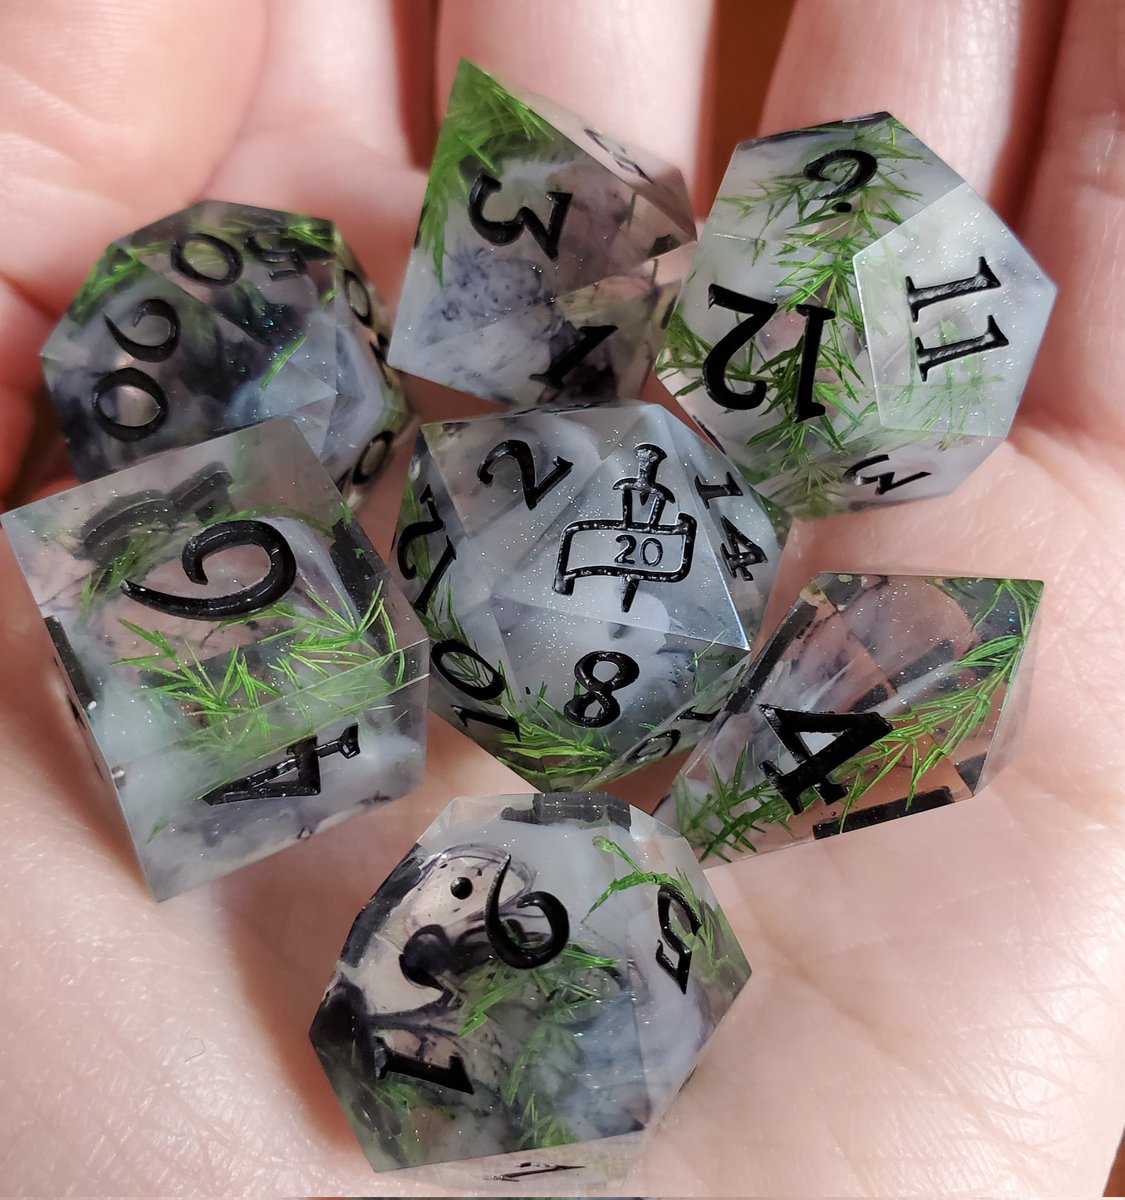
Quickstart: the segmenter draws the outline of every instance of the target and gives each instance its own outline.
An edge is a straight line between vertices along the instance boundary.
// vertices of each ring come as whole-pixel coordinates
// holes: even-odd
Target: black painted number
[[[568,720],[577,725],[587,728],[598,728],[610,724],[620,716],[620,706],[613,693],[633,683],[639,678],[640,670],[636,661],[624,653],[612,651],[598,651],[586,654],[578,661],[574,669],[576,681],[584,690],[566,703],[563,710]],[[600,679],[594,674],[595,668],[603,664],[614,666],[614,673],[607,679]],[[590,713],[596,705],[596,712]]]
[[[754,579],[749,567],[766,561],[766,556],[760,547],[740,530],[726,516],[720,519],[724,540],[720,547],[721,554],[728,571],[732,578],[738,577],[748,581]]]
[[[269,567],[264,577],[254,584],[227,595],[204,597],[183,597],[157,591],[127,580],[121,583],[121,590],[138,603],[170,615],[202,620],[223,620],[260,611],[277,602],[289,591],[296,578],[296,560],[291,548],[281,533],[271,525],[257,520],[230,520],[213,525],[193,535],[184,546],[181,557],[184,573],[191,582],[204,585],[208,582],[204,565],[208,557],[223,550],[253,546],[265,551],[269,559]]]
[[[417,574],[417,567],[410,559],[410,550],[413,542],[445,530],[444,520],[440,515],[431,489],[428,485],[420,495],[419,500],[429,514],[429,518],[410,523],[404,527],[398,541],[396,556],[398,567],[404,578],[413,579]],[[441,555],[412,605],[419,614],[425,612],[440,581],[455,559],[456,551],[451,541],[447,536]]]
[[[983,256],[980,256],[976,274],[965,278],[919,288],[910,276],[906,276],[907,298],[912,318],[916,322],[922,309],[935,303],[1001,287],[1001,283]],[[1009,341],[990,314],[987,318],[986,332],[976,337],[926,348],[919,337],[915,339],[916,360],[923,382],[927,379],[929,371],[936,367],[968,355],[1007,346]]]
[[[515,901],[515,908],[538,908],[546,919],[549,929],[549,937],[537,944],[527,944],[516,940],[509,928],[515,922],[505,922],[500,913],[500,891],[511,864],[511,856],[508,855],[493,880],[488,894],[485,917],[485,931],[493,950],[504,963],[517,969],[528,970],[543,966],[563,951],[569,939],[569,918],[564,904],[553,894],[540,891],[527,892]]]
[[[496,220],[486,217],[483,210],[488,199],[502,187],[500,181],[482,171],[476,178],[471,188],[468,206],[469,220],[476,232],[492,244],[504,246],[514,243],[525,230],[552,262],[558,258],[559,243],[568,209],[573,198],[571,193],[551,191],[546,194],[551,202],[551,210],[546,224],[529,208],[521,206],[512,219]]]
[[[795,816],[802,812],[801,795],[810,788],[816,787],[825,802],[831,804],[846,797],[847,789],[831,780],[829,773],[892,731],[891,723],[876,712],[841,714],[794,711],[764,704],[759,706],[761,713],[782,743],[798,761],[798,767],[784,774],[772,762],[763,762],[760,767],[789,804]],[[837,735],[814,754],[810,752],[802,737],[806,733]]]
[[[359,755],[358,725],[352,724],[338,738],[320,745],[315,735],[287,747],[285,758],[276,764],[220,787],[204,796],[202,800],[211,805],[231,803],[249,799],[275,799],[321,795],[320,759],[338,754],[345,759],[351,759]],[[287,775],[296,775],[291,779],[282,779]]]
[[[897,480],[893,471],[887,470],[871,475],[864,476],[859,473],[880,463],[889,461],[889,455],[881,454],[866,458],[856,463],[845,472],[845,479],[861,485],[876,484],[875,494],[880,495],[930,476],[932,472],[922,471]]]
[[[851,212],[851,205],[841,198],[864,186],[873,176],[877,168],[877,159],[869,153],[853,148],[833,150],[810,162],[804,169],[805,176],[811,180],[838,183],[835,187],[822,195],[823,200],[837,200],[833,207],[837,213]],[[838,171],[830,170],[840,164],[848,164],[848,174],[840,181]]]
[[[565,378],[604,341],[618,329],[617,325],[589,325],[576,327],[577,338],[574,344],[561,352],[552,360],[545,371],[532,374],[529,378],[533,381],[542,383],[548,387],[561,390],[565,385]]]
[[[173,267],[184,276],[196,282],[218,287],[231,285],[241,277],[243,266],[241,256],[231,245],[219,238],[203,232],[194,232],[184,236],[173,245],[170,256]]]
[[[431,653],[431,663],[434,670],[454,688],[479,701],[497,701],[507,689],[506,679],[499,667],[494,666],[469,645],[459,639],[445,639],[434,644]],[[453,705],[453,711],[464,727],[472,720],[502,729],[519,740],[520,734],[517,720],[510,715]],[[454,665],[448,665],[446,660],[452,656]]]
[[[109,332],[119,346],[134,358],[146,362],[162,362],[173,354],[178,344],[180,333],[180,320],[172,304],[160,298],[149,298],[139,302],[134,309],[129,323],[135,328],[145,319],[155,317],[164,322],[166,329],[164,338],[158,343],[141,342],[127,336],[107,315],[104,319]]]
[[[448,1066],[441,1067],[421,1059],[411,1058],[391,1049],[381,1038],[374,1038],[375,1050],[376,1078],[382,1080],[389,1074],[397,1074],[471,1095],[474,1090],[461,1057],[455,1054],[451,1056]]]
[[[758,408],[766,400],[766,382],[758,378],[747,391],[735,391],[727,381],[726,375],[730,362],[765,326],[778,310],[778,304],[748,296],[713,283],[708,289],[708,305],[721,307],[748,316],[716,342],[704,360],[703,379],[705,389],[712,400],[730,410],[743,411]],[[813,399],[816,367],[824,325],[836,316],[833,310],[810,304],[796,305],[795,311],[806,318],[800,366],[795,395],[795,420],[799,422],[825,414],[824,406]]]
[[[494,466],[501,460],[509,458],[515,462],[525,503],[529,510],[534,510],[543,498],[568,476],[574,463],[556,455],[553,467],[541,479],[537,479],[533,453],[528,443],[520,440],[510,439],[501,442],[491,448],[477,469],[477,478],[488,487],[495,482]]]
[[[655,958],[659,966],[674,980],[681,991],[686,994],[692,958],[692,952],[672,923],[672,911],[675,907],[681,921],[694,936],[701,929],[701,919],[679,889],[670,884],[661,884],[658,891],[657,905],[660,928],[669,945],[676,955],[675,962],[670,958],[662,941],[658,941]]]

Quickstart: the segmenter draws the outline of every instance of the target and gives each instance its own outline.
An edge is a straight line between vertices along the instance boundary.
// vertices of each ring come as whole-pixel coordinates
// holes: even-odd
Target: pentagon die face
[[[749,976],[749,967],[686,841],[650,817],[604,794],[557,794],[455,800],[426,832],[356,920],[312,1028],[313,1043],[371,1163],[377,1170],[479,1158],[445,1182],[478,1187],[551,1174],[551,1185],[589,1186],[625,1172],[637,1132],[654,1125],[693,1067],[703,1046]]]
[[[651,367],[695,241],[695,227],[684,183],[676,169],[618,143],[547,100],[511,90],[468,62],[460,63],[435,153],[415,246],[408,267],[389,360],[398,368],[464,391],[523,406],[580,397],[587,403],[637,393]]]
[[[406,415],[400,384],[384,360],[391,326],[385,309],[341,235],[328,220],[207,200],[124,237],[109,247],[43,349],[44,372],[79,479],[89,480],[126,467],[158,451],[188,445],[278,416],[290,415],[351,503],[373,476]]]
[[[1052,307],[1055,288],[986,203],[900,123],[886,113],[745,143],[736,149],[666,336],[657,371],[690,414],[709,431],[761,492],[796,515],[811,516],[942,494],[954,489],[1007,435]]]
[[[310,449],[290,421],[275,421],[175,452],[5,514],[4,527],[51,634],[77,716],[113,783],[146,876],[158,898],[165,898],[269,854],[376,802],[404,794],[420,779],[424,750],[427,644],[421,627]]]
[[[696,742],[748,654],[776,572],[781,536],[760,501],[719,453],[658,406],[631,404],[561,412],[536,411],[423,427],[396,533],[395,561],[405,590],[433,639],[432,707],[541,788],[585,788]],[[677,725],[653,741],[652,729],[675,718]]]
[[[960,801],[988,782],[1011,757],[1025,706],[1041,583],[1032,580],[825,574],[814,579],[753,663],[745,680],[685,766],[658,814],[681,830],[704,859],[729,858],[843,832]]]

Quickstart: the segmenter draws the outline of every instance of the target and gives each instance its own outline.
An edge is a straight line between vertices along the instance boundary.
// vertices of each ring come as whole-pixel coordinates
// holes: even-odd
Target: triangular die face
[[[582,617],[598,614],[608,625],[673,631],[676,635],[699,637],[726,644],[745,645],[745,634],[731,604],[721,572],[704,534],[684,474],[659,444],[659,432],[648,422],[626,435],[598,471],[571,492],[572,502],[548,521],[536,525],[538,536],[521,542],[521,560],[496,581],[496,597],[532,604],[563,616]],[[507,534],[507,544],[514,544],[515,530]]]
[[[1007,227],[967,184],[957,187],[856,255],[855,274],[867,331],[868,349],[880,417],[887,426],[949,436],[1004,438],[1009,430],[1042,337],[1057,290]]]
[[[690,703],[702,678],[719,677],[738,648],[720,646],[710,639],[684,636],[679,631],[642,624],[621,625],[609,617],[569,613],[495,594],[491,607],[516,673],[515,700],[520,709],[521,737],[505,746],[505,761],[537,786],[587,789],[594,777],[612,778],[634,769],[623,761],[629,751],[672,711]]]
[[[473,329],[607,276],[625,273],[642,261],[692,240],[691,234],[485,73],[463,62],[456,78],[434,156],[416,247],[411,260],[399,322],[407,327],[399,336],[429,344],[454,331]],[[427,325],[419,318],[435,305],[442,310]]]
[[[423,349],[412,347],[407,357],[397,356],[395,364],[413,373],[442,379],[448,386],[515,406],[531,406],[569,401],[613,401],[638,394],[651,369],[679,286],[677,271],[659,271],[653,276],[610,277],[548,303],[529,308],[480,329],[441,341]]]

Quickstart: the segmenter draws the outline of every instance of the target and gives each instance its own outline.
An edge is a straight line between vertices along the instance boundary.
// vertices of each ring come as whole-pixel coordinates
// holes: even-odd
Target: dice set
[[[756,657],[751,657],[792,519],[944,494],[1007,436],[1055,290],[989,207],[914,135],[885,113],[739,145],[697,248],[691,207],[679,172],[552,104],[461,63],[439,137],[395,327],[338,230],[325,220],[207,200],[117,240],[105,253],[42,352],[45,373],[81,486],[4,515],[4,526],[45,622],[76,718],[120,803],[147,880],[160,899],[207,881],[413,789],[422,775],[427,704],[529,781],[537,795],[454,800],[359,913],[311,1030],[314,1047],[368,1158],[377,1171],[471,1160],[470,1186],[510,1184],[547,1173],[586,1189],[620,1179],[642,1133],[658,1121],[751,972],[700,866],[946,806],[981,788],[1010,758],[1021,716],[1042,585],[1032,580],[835,573],[814,578]],[[395,534],[390,574],[351,514],[406,420],[399,379],[389,365],[519,410],[421,427]],[[653,817],[591,790],[696,745]],[[653,364],[708,441],[662,407],[632,402]]]

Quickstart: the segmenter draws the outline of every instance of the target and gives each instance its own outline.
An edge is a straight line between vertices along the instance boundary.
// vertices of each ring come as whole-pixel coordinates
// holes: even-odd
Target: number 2
[[[543,498],[568,476],[574,463],[559,456],[555,457],[553,468],[541,480],[537,479],[533,454],[528,442],[509,438],[492,447],[478,467],[477,476],[481,483],[490,486],[495,482],[494,465],[505,458],[511,458],[515,463],[519,473],[519,481],[527,509],[534,510]]]

